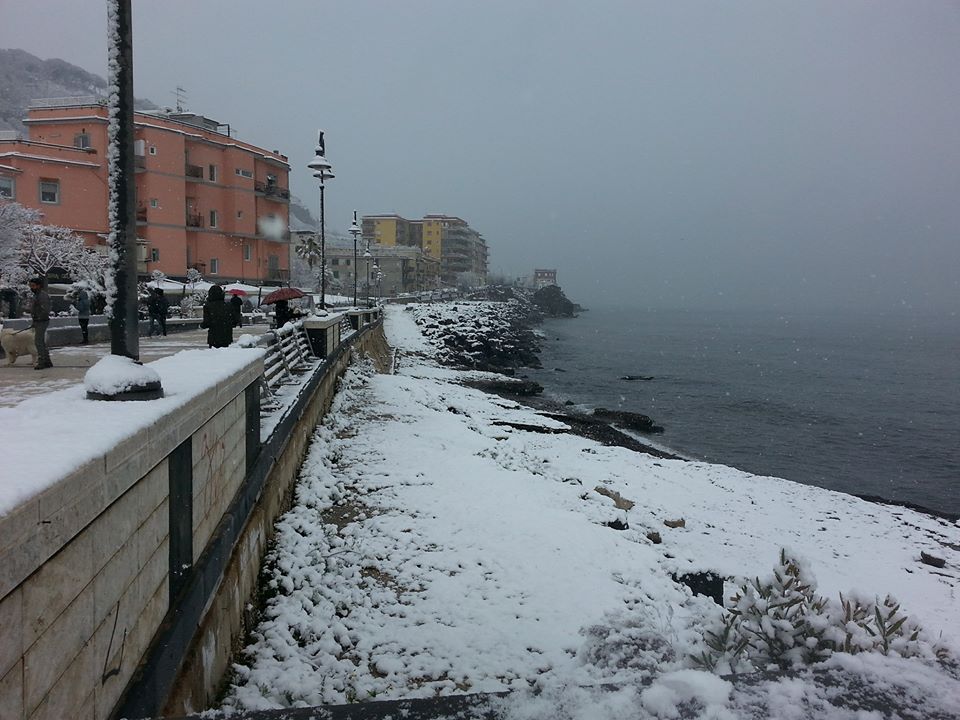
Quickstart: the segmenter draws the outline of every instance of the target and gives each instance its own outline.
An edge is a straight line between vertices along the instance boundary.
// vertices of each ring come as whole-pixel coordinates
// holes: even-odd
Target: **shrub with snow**
[[[758,578],[741,586],[717,625],[705,633],[706,648],[692,658],[695,664],[721,673],[796,668],[824,661],[836,653],[876,652],[903,657],[919,657],[930,660],[945,659],[945,649],[929,644],[918,624],[910,620],[893,597],[866,599],[853,594],[841,595],[839,605],[817,595],[815,581],[802,562],[781,549],[779,562],[770,577],[763,581]]]

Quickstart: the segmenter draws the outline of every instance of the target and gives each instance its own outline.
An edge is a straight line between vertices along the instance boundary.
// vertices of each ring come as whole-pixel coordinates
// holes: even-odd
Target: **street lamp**
[[[367,307],[370,307],[370,261],[371,257],[369,239],[368,239],[364,255],[366,262],[366,270],[365,281],[367,300]]]
[[[358,265],[357,248],[358,237],[361,233],[361,229],[357,223],[357,211],[353,210],[353,220],[351,225],[349,231],[353,239],[353,248],[354,252],[353,261],[353,306],[357,307],[357,269]]]
[[[374,265],[372,269],[373,273],[373,278],[376,284],[375,297],[379,304],[379,300],[380,272],[380,268],[376,259],[374,259]]]
[[[326,309],[325,298],[326,277],[325,252],[325,210],[324,199],[325,181],[333,179],[335,175],[332,171],[332,166],[326,158],[325,153],[324,130],[318,130],[318,142],[315,152],[315,158],[306,166],[313,171],[313,176],[318,179],[319,185],[320,217],[319,222],[320,226],[319,231],[321,246],[321,300],[320,305],[321,309]]]

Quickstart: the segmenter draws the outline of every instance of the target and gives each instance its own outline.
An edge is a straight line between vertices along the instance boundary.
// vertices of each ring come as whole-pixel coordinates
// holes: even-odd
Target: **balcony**
[[[134,167],[137,172],[146,170],[146,159],[144,155],[134,155]]]
[[[290,193],[288,189],[280,187],[273,183],[264,183],[259,181],[255,183],[255,192],[268,198],[282,202],[288,202],[290,197]]]
[[[187,180],[203,180],[204,176],[204,170],[202,166],[187,164],[186,163],[184,173]]]
[[[136,210],[136,223],[147,223],[147,207],[138,207]]]
[[[196,213],[187,213],[186,218],[186,227],[189,229],[199,229],[204,227],[203,217],[202,214]]]

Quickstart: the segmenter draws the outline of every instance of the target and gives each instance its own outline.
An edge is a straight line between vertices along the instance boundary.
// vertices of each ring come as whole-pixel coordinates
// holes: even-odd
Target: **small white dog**
[[[9,366],[14,364],[19,356],[30,355],[32,359],[33,365],[37,365],[37,352],[33,327],[18,332],[11,329],[3,329],[0,333],[0,345],[6,354]]]

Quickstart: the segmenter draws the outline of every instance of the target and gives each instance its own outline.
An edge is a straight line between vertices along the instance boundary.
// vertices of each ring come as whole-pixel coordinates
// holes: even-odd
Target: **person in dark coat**
[[[45,279],[38,276],[29,280],[29,286],[34,295],[31,313],[34,336],[37,353],[37,363],[33,369],[40,370],[53,367],[46,343],[46,334],[49,323],[51,308],[50,298],[45,288]]]
[[[73,304],[77,311],[78,320],[82,335],[82,340],[83,344],[89,344],[89,334],[88,329],[91,310],[91,304],[89,295],[86,289],[82,285],[77,285],[74,290],[73,295]]]
[[[275,304],[275,317],[276,327],[280,328],[289,321],[293,319],[293,313],[290,308],[287,300],[278,300]]]
[[[149,336],[154,335],[154,325],[157,324],[162,335],[166,337],[166,322],[169,304],[161,288],[156,288],[147,303],[149,317],[150,321]]]
[[[230,299],[229,302],[234,315],[234,326],[242,327],[242,310],[243,302],[239,295],[233,294]]]
[[[218,285],[213,285],[208,292],[208,297],[203,309],[203,317],[201,328],[208,328],[207,340],[210,347],[216,348],[229,346],[233,342],[232,330],[234,321],[232,308],[225,301],[224,289]]]

